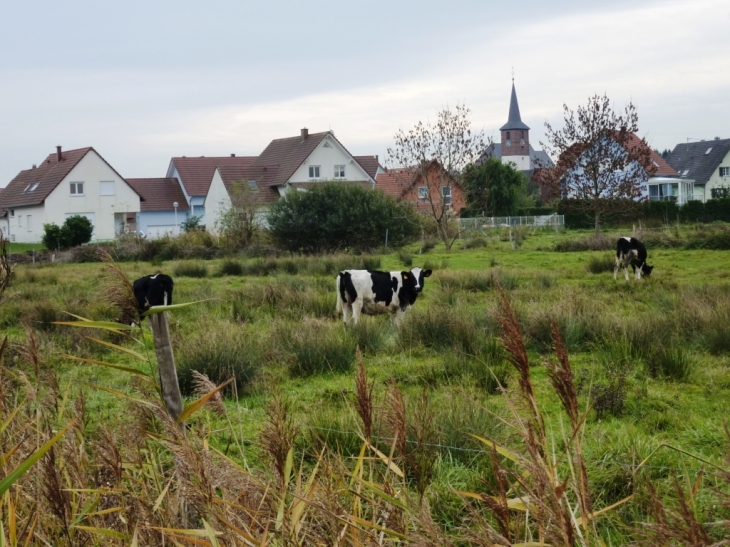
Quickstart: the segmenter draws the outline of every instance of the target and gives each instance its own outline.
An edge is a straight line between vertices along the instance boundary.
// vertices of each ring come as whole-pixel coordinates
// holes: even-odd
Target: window
[[[12,217],[16,216],[14,214],[14,209],[11,209],[10,212],[10,216]]]
[[[331,144],[330,146],[329,142],[325,142],[323,146],[323,148],[331,148]]]
[[[28,185],[27,185],[23,191],[23,193],[25,193],[30,189],[32,185],[30,184]]]
[[[712,147],[710,147],[706,150],[705,155],[711,154],[710,153],[712,149]]]
[[[506,134],[506,139],[509,140],[511,139],[510,132],[511,131],[507,131]]]
[[[730,167],[720,167],[719,170],[719,176],[723,177],[730,176]]]
[[[444,204],[449,205],[451,204],[451,197],[452,199],[451,191],[451,187],[449,186],[442,186],[442,195],[444,200]]]
[[[115,196],[115,190],[114,181],[101,181],[99,184],[100,192],[100,196]]]
[[[309,166],[309,178],[312,179],[316,179],[320,178],[320,166]]]
[[[32,232],[32,217],[31,215],[27,215],[27,230],[28,232]]]
[[[258,191],[258,189],[257,182],[254,180],[249,180],[248,183],[249,189],[252,191]]]
[[[70,193],[71,195],[82,196],[84,193],[84,183],[82,182],[71,182],[70,185]]]
[[[334,178],[345,178],[345,165],[335,165],[334,168]]]
[[[21,213],[19,216],[18,214],[18,227],[21,228],[22,228],[23,223],[22,220],[23,218]]]
[[[427,199],[428,197],[428,191],[427,187],[423,186],[422,187],[418,187],[418,199]]]
[[[689,169],[685,169],[681,175],[682,176],[687,176],[689,172]]]
[[[29,191],[32,192],[34,192],[38,187],[40,183],[35,183],[30,189]]]
[[[523,138],[524,138],[524,131],[519,132],[521,133],[520,137]]]

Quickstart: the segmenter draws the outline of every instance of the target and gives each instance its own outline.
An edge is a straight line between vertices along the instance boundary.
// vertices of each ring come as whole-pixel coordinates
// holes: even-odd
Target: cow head
[[[653,269],[653,266],[649,266],[646,262],[641,266],[642,275],[645,277],[649,277]]]
[[[410,269],[410,272],[402,272],[402,276],[404,281],[404,285],[411,287],[416,293],[420,293],[423,289],[424,285],[424,279],[432,274],[432,270],[423,270],[418,267]]]

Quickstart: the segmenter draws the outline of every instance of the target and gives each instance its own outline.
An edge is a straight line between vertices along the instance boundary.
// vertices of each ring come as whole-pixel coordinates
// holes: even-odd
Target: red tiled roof
[[[269,204],[275,202],[279,196],[278,190],[269,184],[272,178],[276,176],[277,168],[270,168],[250,166],[246,167],[232,166],[220,166],[218,171],[229,195],[233,196],[235,190],[232,185],[237,182],[248,183],[248,181],[256,181],[257,190],[256,197],[261,204]]]
[[[88,152],[93,151],[124,181],[125,179],[110,166],[102,156],[91,147],[87,147],[79,149],[62,151],[62,160],[58,162],[56,153],[49,154],[46,159],[35,168],[21,171],[8,185],[3,193],[2,202],[2,207],[16,207],[36,205],[41,204],[48,196],[83,158]],[[37,184],[34,191],[29,190]]]
[[[127,183],[139,194],[142,199],[140,203],[141,211],[170,211],[174,209],[172,203],[177,202],[179,211],[185,211],[189,209],[187,200],[180,186],[179,181],[175,178],[136,178],[132,179],[126,179]]]
[[[390,169],[384,173],[377,175],[375,188],[380,190],[387,194],[392,196],[397,199],[400,199],[405,191],[411,186],[413,176],[408,170],[397,168],[395,169]]]
[[[243,167],[252,165],[257,159],[256,157],[242,156],[207,157],[203,156],[199,157],[173,157],[172,161],[183,184],[189,196],[204,196],[207,194],[215,169],[220,166],[224,166]]]
[[[353,157],[367,173],[373,180],[375,180],[378,169],[380,166],[378,156],[353,156]]]
[[[266,166],[277,166],[277,174],[273,177],[268,177],[268,186],[275,186],[284,185],[321,142],[331,132],[326,132],[309,134],[305,139],[300,136],[272,140],[255,162],[255,166],[262,168]]]
[[[669,165],[662,157],[653,150],[651,152],[651,159],[655,164],[657,169],[653,176],[659,176],[678,177],[679,175],[676,170]],[[635,134],[631,133],[628,143],[629,146],[636,147],[641,143],[641,139]]]

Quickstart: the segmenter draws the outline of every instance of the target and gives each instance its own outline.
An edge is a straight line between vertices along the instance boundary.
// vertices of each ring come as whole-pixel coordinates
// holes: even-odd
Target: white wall
[[[524,156],[513,155],[515,156],[502,156],[501,159],[503,164],[512,163],[515,165],[515,169],[520,171],[524,171],[529,170],[533,168],[531,164],[530,155]]]
[[[95,223],[93,240],[112,240],[115,236],[114,213],[140,212],[140,198],[124,180],[94,151],[90,151],[73,169],[45,200],[45,222],[62,225],[69,214],[94,213]],[[102,181],[114,181],[114,196],[100,196],[100,185]],[[84,196],[71,195],[70,190],[70,182],[84,182]],[[41,225],[38,238],[34,241],[39,241],[43,231]]]
[[[204,204],[204,211],[203,224],[206,226],[206,230],[213,233],[218,233],[219,229],[218,223],[222,215],[231,207],[232,203],[218,170],[216,168]]]
[[[371,180],[367,173],[360,166],[339,144],[336,139],[328,137],[324,138],[318,146],[295,172],[287,182],[307,182],[311,180],[309,177],[309,166],[320,165],[320,179],[329,181],[334,180],[365,181]],[[345,165],[345,177],[341,179],[334,179],[334,165]],[[324,147],[325,143],[329,144],[330,148]]]
[[[716,168],[706,184],[705,195],[705,200],[712,199],[712,189],[720,187],[726,187],[730,186],[730,176],[726,177],[719,177],[719,167],[730,167],[730,151],[728,153],[718,167]],[[692,174],[690,171],[690,177]]]
[[[28,207],[17,207],[13,209],[14,215],[9,217],[10,224],[9,229],[6,235],[12,241],[22,243],[36,243],[40,242],[43,235],[43,224],[48,222],[45,218],[45,211],[43,205]],[[28,229],[28,215],[31,215],[31,230]],[[7,214],[10,215],[10,210]]]

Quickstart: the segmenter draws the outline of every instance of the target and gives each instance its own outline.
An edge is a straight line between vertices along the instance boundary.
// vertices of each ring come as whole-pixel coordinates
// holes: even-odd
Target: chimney
[[[716,135],[715,140],[720,140],[720,138],[721,137],[717,136]]]
[[[306,127],[301,129],[301,139],[303,143],[307,138],[308,136],[308,130]]]
[[[230,156],[231,157],[236,157],[235,153],[231,153]]]
[[[62,160],[62,148],[60,145],[56,147],[57,149],[57,153],[56,151],[57,157],[57,163],[60,163]]]
[[[37,165],[35,164],[33,164],[32,167],[34,169],[36,169]]]

